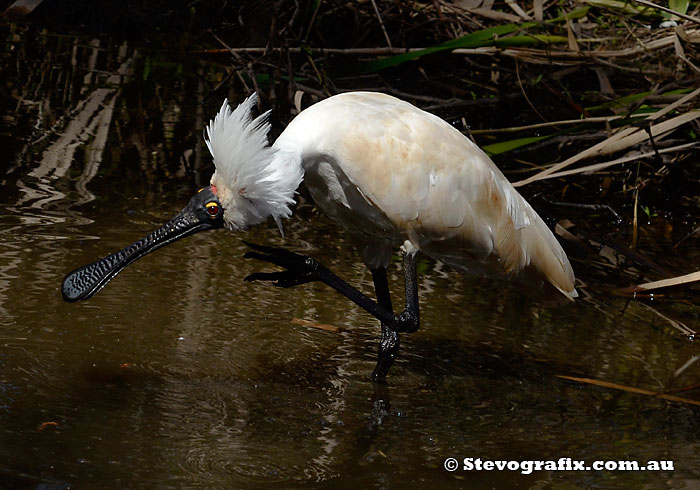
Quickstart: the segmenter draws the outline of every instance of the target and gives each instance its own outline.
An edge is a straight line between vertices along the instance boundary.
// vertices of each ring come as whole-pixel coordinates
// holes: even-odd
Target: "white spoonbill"
[[[330,97],[302,111],[269,147],[267,113],[253,119],[250,113],[257,100],[253,95],[232,111],[226,101],[207,129],[206,142],[217,166],[209,187],[200,190],[176,217],[151,234],[119,252],[69,273],[63,281],[63,295],[66,302],[90,298],[131,262],[160,247],[198,231],[222,227],[238,232],[272,217],[281,228],[281,218],[290,217],[294,194],[303,178],[317,206],[347,229],[373,277],[377,298],[376,303],[311,258],[280,249],[249,244],[255,251],[245,255],[281,266],[283,271],[251,274],[246,280],[273,280],[278,286],[289,287],[313,281],[323,281],[379,319],[382,331],[377,364],[372,376],[376,381],[385,377],[399,348],[398,332],[414,332],[420,327],[415,260],[418,251],[458,269],[482,275],[509,277],[525,284],[530,291],[552,292],[566,298],[575,299],[574,274],[565,253],[545,223],[508,181],[484,152],[444,120],[390,95],[367,92],[351,92]],[[400,247],[403,253],[406,305],[403,311],[394,315],[385,272],[393,252]]]

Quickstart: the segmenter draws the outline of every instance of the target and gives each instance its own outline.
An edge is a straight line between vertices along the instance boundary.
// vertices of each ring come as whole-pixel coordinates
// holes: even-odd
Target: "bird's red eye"
[[[215,202],[210,202],[206,204],[206,209],[209,215],[213,217],[214,217],[218,214],[219,210],[219,205]]]

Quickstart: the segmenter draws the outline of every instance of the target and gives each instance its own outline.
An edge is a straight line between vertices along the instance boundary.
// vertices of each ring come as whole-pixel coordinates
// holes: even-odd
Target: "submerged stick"
[[[622,391],[637,394],[659,398],[669,401],[700,406],[700,401],[685,398],[647,390],[595,379],[577,377],[562,375],[556,375],[556,377],[576,382],[588,384]]]
[[[290,322],[294,324],[306,327],[318,329],[335,333],[339,333],[343,330],[341,327],[333,325],[319,323],[308,320],[297,318],[293,318]]]

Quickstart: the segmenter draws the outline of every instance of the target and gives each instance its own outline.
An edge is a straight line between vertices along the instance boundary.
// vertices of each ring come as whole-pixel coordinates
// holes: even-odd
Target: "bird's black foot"
[[[337,276],[315,259],[283,249],[243,242],[255,251],[244,254],[244,258],[251,258],[274,264],[287,270],[263,273],[254,273],[246,277],[245,281],[271,281],[275,286],[287,288],[316,281],[322,282],[331,287],[383,322],[389,324],[396,321],[392,311],[377,304],[358,290]]]
[[[244,241],[246,245],[255,251],[245,253],[244,258],[250,258],[271,263],[287,270],[267,273],[260,272],[251,274],[245,277],[244,281],[271,281],[276,286],[284,288],[288,288],[320,280],[319,270],[324,267],[315,259],[283,249],[255,244]]]
[[[275,286],[287,288],[316,281],[323,282],[359,306],[379,320],[382,325],[382,337],[379,348],[377,365],[371,377],[375,381],[384,380],[399,349],[399,341],[398,332],[415,332],[419,327],[419,315],[417,285],[415,262],[415,253],[404,253],[406,307],[401,313],[394,315],[387,285],[385,268],[374,270],[373,275],[379,303],[374,301],[333,273],[313,258],[282,249],[243,242],[254,251],[245,253],[244,258],[252,258],[276,265],[286,270],[274,272],[254,273],[246,277],[245,281],[271,281]]]
[[[386,384],[373,383],[372,406],[371,415],[369,420],[368,429],[375,430],[382,425],[385,417],[389,416],[391,412],[390,395],[388,387]]]

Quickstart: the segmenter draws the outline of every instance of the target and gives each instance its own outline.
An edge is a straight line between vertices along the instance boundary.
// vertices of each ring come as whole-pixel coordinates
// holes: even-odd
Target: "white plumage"
[[[306,109],[293,120],[270,148],[264,143],[269,126],[265,121],[267,113],[253,120],[248,113],[256,100],[251,96],[232,113],[226,103],[208,129],[209,145],[217,168],[211,183],[219,190],[229,228],[239,229],[261,222],[268,216],[275,218],[288,217],[293,194],[302,176],[318,207],[346,227],[357,244],[363,259],[370,268],[386,267],[393,252],[407,241],[416,249],[461,270],[484,275],[510,276],[527,283],[531,290],[550,284],[568,298],[576,297],[573,271],[561,246],[534,210],[511,185],[486,154],[447,122],[408,103],[382,93],[352,92],[331,97]]]
[[[303,177],[298,161],[287,153],[268,146],[267,136],[271,125],[267,122],[269,111],[253,119],[250,111],[256,103],[258,97],[254,93],[232,111],[226,99],[219,112],[206,129],[205,141],[214,160],[216,170],[211,180],[224,209],[224,221],[227,227],[233,231],[245,229],[250,226],[261,223],[272,217],[282,232],[281,218],[288,218],[291,214],[290,206],[294,203],[293,196]]]

